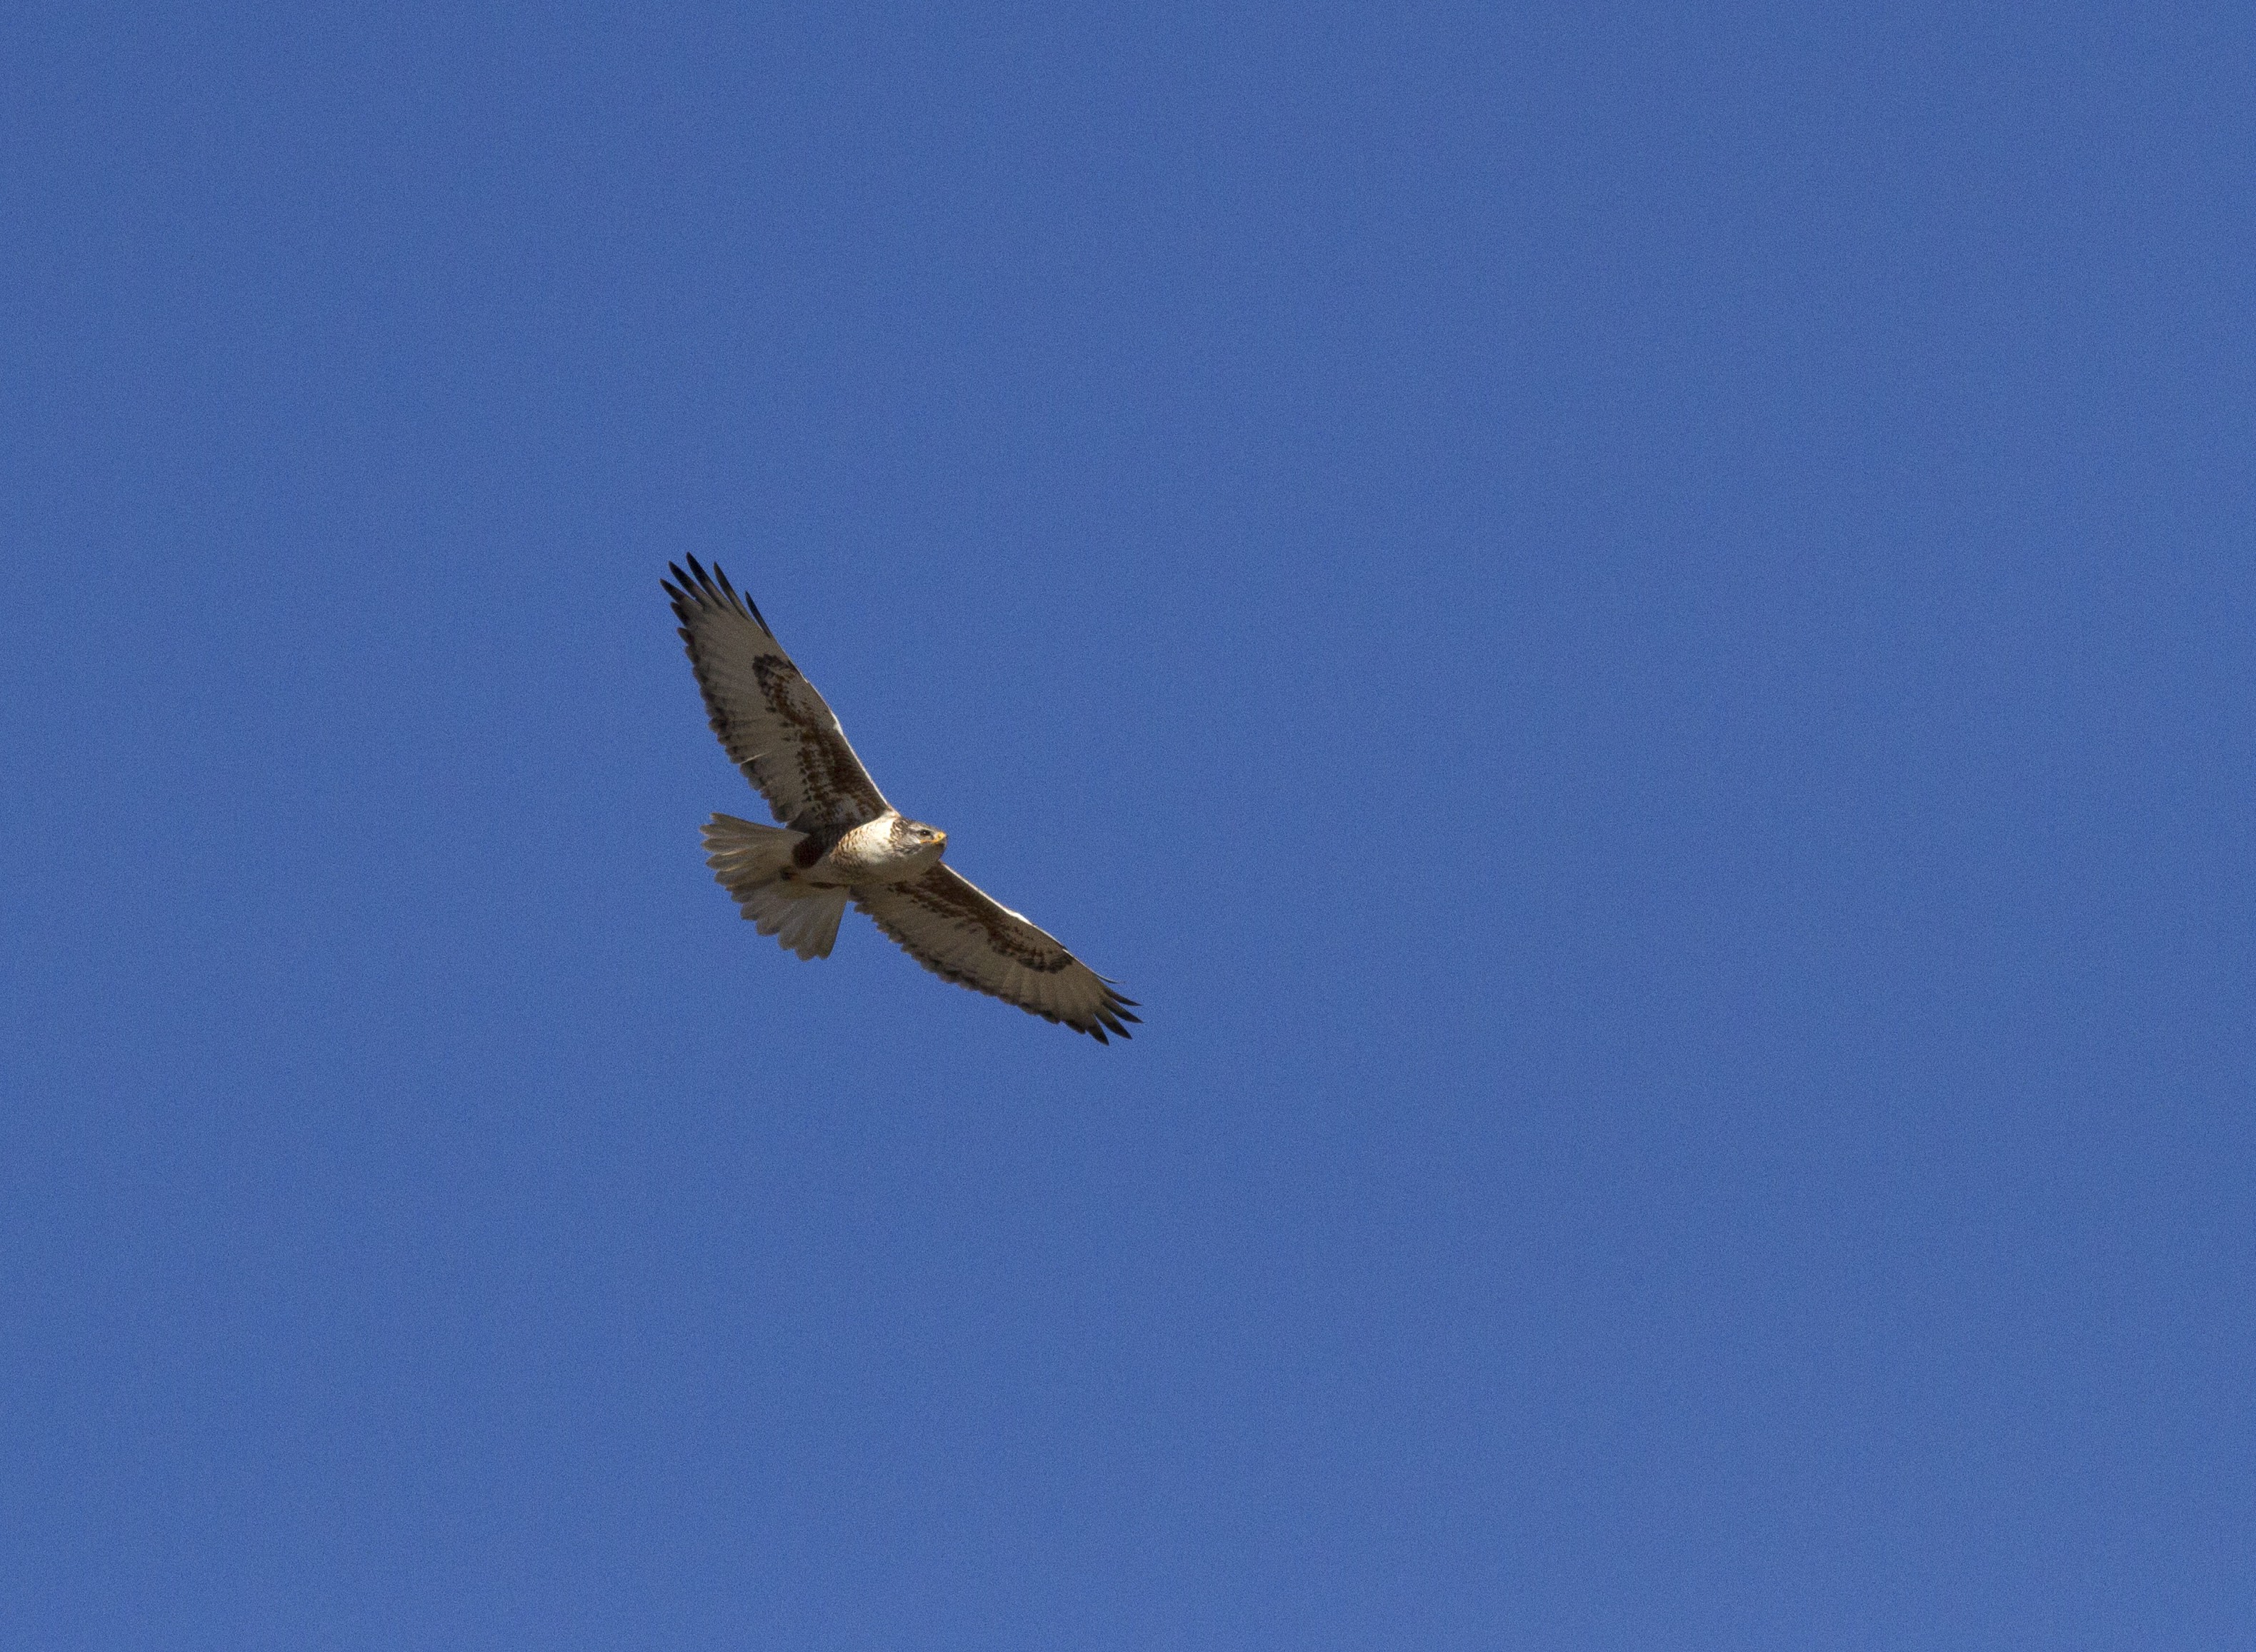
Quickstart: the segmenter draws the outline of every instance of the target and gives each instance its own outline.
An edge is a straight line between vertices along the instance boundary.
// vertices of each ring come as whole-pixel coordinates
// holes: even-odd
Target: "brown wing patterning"
[[[967,882],[958,879],[951,881],[927,880],[904,887],[901,893],[908,901],[948,923],[976,926],[983,933],[988,948],[1026,968],[1050,974],[1061,971],[1075,960],[1061,945],[1043,937],[1047,945],[1029,942],[1012,931],[1031,926],[1003,923],[1001,909]]]
[[[686,573],[677,565],[665,585],[716,734],[729,755],[768,802],[776,819],[802,831],[859,825],[885,812],[886,802],[850,747],[830,708],[778,643],[757,607],[737,593],[717,566],[709,573],[692,557]]]
[[[931,972],[1107,1042],[1107,1035],[1131,1037],[1123,1023],[1138,1023],[1134,1004],[1046,932],[996,902],[944,864],[910,883],[855,889],[855,902],[902,948]]]

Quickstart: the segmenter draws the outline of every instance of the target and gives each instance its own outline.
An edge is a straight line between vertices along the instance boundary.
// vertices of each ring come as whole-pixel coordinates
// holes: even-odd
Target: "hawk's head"
[[[891,833],[892,850],[913,868],[905,876],[920,875],[940,861],[944,851],[947,833],[936,827],[904,818],[896,818]]]

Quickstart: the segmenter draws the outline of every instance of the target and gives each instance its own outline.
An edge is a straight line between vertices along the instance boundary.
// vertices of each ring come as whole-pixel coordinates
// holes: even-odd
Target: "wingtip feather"
[[[669,562],[668,568],[673,581],[660,580],[680,619],[691,622],[698,613],[717,608],[730,610],[753,622],[772,642],[775,635],[756,602],[735,587],[717,561],[709,571],[694,555],[684,555],[683,565]]]

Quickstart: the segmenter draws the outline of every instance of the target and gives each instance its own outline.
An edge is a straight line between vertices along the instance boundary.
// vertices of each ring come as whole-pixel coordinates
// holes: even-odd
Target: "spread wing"
[[[1139,1022],[1127,1000],[1047,933],[1018,913],[1004,907],[943,864],[909,883],[855,888],[855,903],[910,955],[935,974],[1107,1042],[1107,1032],[1128,1038],[1124,1022]]]
[[[846,739],[835,715],[776,641],[755,605],[738,594],[717,566],[710,574],[691,556],[687,574],[673,565],[673,580],[665,583],[714,728],[728,754],[769,804],[776,819],[800,832],[857,826],[881,816],[889,806]]]

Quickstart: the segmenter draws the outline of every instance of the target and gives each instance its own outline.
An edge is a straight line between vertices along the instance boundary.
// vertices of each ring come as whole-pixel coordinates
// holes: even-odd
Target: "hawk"
[[[804,960],[828,956],[850,900],[927,970],[1107,1043],[1109,1033],[1126,1039],[1133,1004],[1048,934],[942,864],[947,833],[903,816],[885,800],[850,747],[834,714],[779,645],[756,605],[737,592],[717,565],[709,574],[693,556],[664,582],[714,728],[727,753],[769,805],[780,826],[766,826],[719,812],[701,829],[709,867],[758,930]]]

